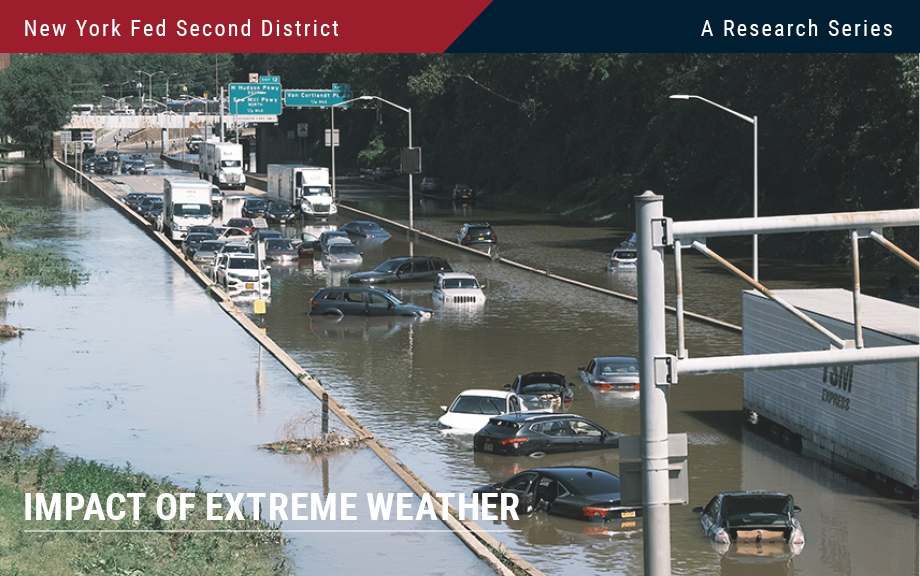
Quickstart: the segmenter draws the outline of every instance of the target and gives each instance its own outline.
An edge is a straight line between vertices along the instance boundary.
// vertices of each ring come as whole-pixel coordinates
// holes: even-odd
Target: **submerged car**
[[[596,357],[586,366],[578,368],[579,374],[584,382],[599,390],[611,390],[615,389],[630,390],[638,390],[640,382],[638,359],[630,357]]]
[[[267,205],[267,208],[265,216],[266,220],[270,223],[286,224],[296,219],[296,216],[291,207],[290,203],[280,200],[270,200]]]
[[[386,166],[378,166],[372,170],[372,177],[373,181],[378,182],[390,180],[399,176],[399,172],[394,168]]]
[[[607,266],[607,271],[635,271],[637,268],[637,251],[633,245],[624,247],[623,246],[615,248],[610,255]]]
[[[473,494],[495,494],[512,493],[518,496],[517,512],[521,514],[542,510],[548,514],[573,519],[596,522],[613,522],[622,523],[623,527],[634,526],[637,517],[641,516],[642,506],[626,506],[621,503],[620,480],[616,475],[600,469],[583,467],[554,467],[530,470],[519,473],[502,482],[483,486],[473,490]]]
[[[342,238],[350,241],[348,234],[346,232],[339,230],[326,230],[321,233],[317,242],[317,248],[322,251],[326,250],[330,240],[333,238]]]
[[[498,243],[497,236],[488,222],[481,222],[479,223],[465,223],[457,233],[457,238],[459,243],[464,246],[478,244],[494,244]]]
[[[243,217],[252,218],[267,217],[268,202],[263,198],[250,197],[252,198],[246,198],[241,209],[241,214]]]
[[[692,510],[699,513],[705,534],[721,554],[727,553],[734,543],[738,552],[762,556],[766,555],[799,554],[804,547],[805,539],[801,525],[794,515],[802,509],[794,504],[793,497],[787,493],[768,491],[736,491],[716,494],[705,507],[697,507]]]
[[[462,203],[465,202],[470,203],[475,202],[475,192],[473,188],[466,184],[461,184],[457,183],[452,190],[452,198],[454,202]]]
[[[270,296],[271,289],[270,274],[255,254],[247,253],[219,253],[211,269],[212,280],[224,288],[228,295],[233,296],[249,293],[256,293],[261,296]]]
[[[573,452],[601,449],[618,448],[621,434],[609,431],[598,425],[580,416],[572,414],[532,414],[518,413],[492,417],[485,426],[475,434],[473,447],[475,452],[509,456],[525,456],[540,457],[547,454]]]
[[[214,262],[218,254],[226,243],[219,240],[206,240],[200,244],[192,256],[192,260],[197,266],[202,267],[211,266]]]
[[[354,244],[349,239],[336,237],[330,239],[325,249],[322,254],[322,261],[330,265],[348,264],[357,267],[363,262],[363,257]]]
[[[328,287],[322,289],[315,294],[311,300],[311,315],[328,315],[385,316],[407,316],[428,317],[431,313],[430,309],[403,302],[390,293],[381,290],[366,288]]]
[[[566,382],[565,375],[559,372],[547,371],[526,373],[518,376],[513,383],[504,387],[521,396],[524,402],[531,409],[541,409],[548,403],[556,408],[560,408],[571,403],[574,399],[573,385]]]
[[[506,391],[483,389],[471,389],[461,392],[450,406],[440,406],[445,413],[438,419],[438,428],[444,431],[467,433],[475,433],[487,425],[492,417],[512,413],[518,413],[526,410],[516,394]]]
[[[442,258],[430,256],[414,256],[393,258],[386,260],[371,271],[354,273],[348,277],[348,284],[376,284],[400,282],[427,281],[432,282],[440,272],[452,272],[450,265]]]
[[[238,228],[244,230],[247,234],[251,234],[255,231],[255,227],[253,222],[251,218],[245,217],[241,217],[237,218],[232,218],[226,222],[226,226],[229,228]]]
[[[142,202],[142,201],[149,196],[145,193],[132,192],[125,196],[124,202],[127,206],[133,210],[137,211],[138,207]]]
[[[482,304],[486,299],[476,278],[472,274],[455,272],[441,272],[435,279],[432,290],[432,298],[436,303],[447,304]]]
[[[289,262],[299,258],[298,252],[289,238],[269,238],[264,241],[265,253],[265,259],[277,262]]]
[[[376,239],[387,239],[391,237],[390,233],[380,227],[377,223],[369,221],[352,221],[341,226],[340,230],[345,232],[350,236],[354,236],[359,238]]]

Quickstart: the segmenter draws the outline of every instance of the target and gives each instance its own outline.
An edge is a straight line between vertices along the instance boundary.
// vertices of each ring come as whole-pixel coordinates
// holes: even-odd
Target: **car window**
[[[376,308],[385,308],[389,305],[389,300],[381,294],[372,292],[367,294],[368,306]]]
[[[412,268],[412,264],[411,262],[407,262],[405,263],[404,263],[400,266],[399,267],[397,271],[398,274],[402,274],[411,272]]]
[[[600,438],[603,434],[602,430],[598,427],[583,421],[572,421],[570,424],[575,436]]]
[[[545,423],[543,430],[544,434],[555,437],[565,437],[572,436],[573,432],[568,422],[562,421],[557,421],[555,422],[551,422]]]
[[[423,272],[428,272],[430,269],[430,264],[428,260],[423,259],[421,260],[414,260],[414,271],[418,273]]]
[[[343,299],[348,302],[355,302],[359,303],[363,302],[363,297],[362,293],[358,292],[347,292],[343,294]]]
[[[536,477],[536,473],[527,472],[518,475],[511,478],[504,483],[503,487],[508,490],[514,490],[524,492],[528,490]]]
[[[450,412],[469,414],[475,414],[498,415],[502,414],[503,402],[501,398],[472,396],[459,396],[450,410]]]

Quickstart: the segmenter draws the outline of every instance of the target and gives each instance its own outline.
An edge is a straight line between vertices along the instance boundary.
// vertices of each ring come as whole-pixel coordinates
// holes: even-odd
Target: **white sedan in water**
[[[502,390],[476,389],[462,391],[450,406],[440,406],[444,413],[438,420],[438,427],[445,432],[474,434],[484,427],[492,417],[504,414],[528,411],[519,398],[515,393]]]

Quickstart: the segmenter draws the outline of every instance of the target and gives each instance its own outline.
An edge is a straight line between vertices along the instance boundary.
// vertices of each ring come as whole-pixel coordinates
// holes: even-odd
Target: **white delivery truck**
[[[170,239],[177,242],[184,240],[190,226],[203,225],[212,225],[211,193],[212,185],[207,182],[190,178],[165,178],[164,183],[162,222],[161,231]]]
[[[242,145],[229,142],[201,142],[199,146],[199,174],[202,179],[206,179],[221,188],[245,188],[246,180],[243,170],[243,152]]]
[[[879,488],[903,496],[916,498],[918,486],[918,362],[907,362],[753,371],[744,373],[743,406],[751,423],[779,443],[845,470],[854,471]],[[754,291],[743,294],[743,354],[760,354],[826,350],[831,348],[829,339],[769,299]],[[920,311],[910,306],[860,294],[860,315],[864,347],[917,344],[920,337]],[[776,294],[843,340],[854,340],[853,292],[841,289],[777,290]]]
[[[295,209],[299,209],[303,216],[323,219],[337,215],[337,209],[331,194],[331,183],[328,168],[302,165],[269,164],[267,168],[267,196],[289,202]]]

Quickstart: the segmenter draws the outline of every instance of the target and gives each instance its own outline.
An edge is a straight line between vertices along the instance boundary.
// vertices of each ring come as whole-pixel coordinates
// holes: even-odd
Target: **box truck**
[[[889,489],[897,495],[916,498],[918,485],[918,362],[907,362],[835,366],[745,372],[743,382],[743,405],[749,422],[780,444],[862,477],[884,491]],[[758,354],[826,350],[830,348],[829,339],[771,300],[754,291],[743,294],[743,348],[745,354]],[[920,313],[917,308],[860,294],[860,315],[864,347],[918,344]],[[843,340],[854,340],[853,300],[851,292],[840,289],[777,290],[776,294]]]
[[[267,168],[268,181],[267,186],[267,196],[289,202],[295,209],[299,209],[303,216],[323,219],[337,215],[337,209],[331,194],[331,183],[328,168],[302,165],[269,164]]]
[[[246,180],[243,170],[243,152],[242,145],[228,142],[201,142],[199,146],[199,174],[202,179],[206,179],[221,188],[245,188]]]
[[[190,178],[165,178],[164,183],[162,222],[161,231],[170,239],[177,242],[184,239],[190,226],[203,225],[212,225],[212,217],[211,194],[212,185],[207,182]]]

